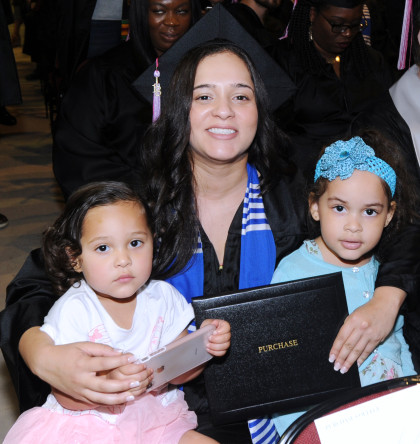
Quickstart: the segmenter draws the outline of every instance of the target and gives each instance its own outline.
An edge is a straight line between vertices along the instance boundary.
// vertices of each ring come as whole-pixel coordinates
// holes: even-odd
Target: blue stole
[[[248,181],[244,200],[242,220],[239,289],[250,288],[270,284],[275,267],[276,253],[274,238],[265,214],[263,200],[260,194],[260,188],[257,170],[252,166],[247,164]],[[181,272],[166,281],[175,286],[189,303],[192,297],[203,296],[204,270],[204,265],[202,245],[199,235],[196,251],[186,266]]]
[[[248,181],[243,206],[241,238],[240,272],[239,279],[239,289],[244,289],[270,284],[275,269],[276,253],[274,238],[265,213],[263,200],[260,194],[260,188],[257,170],[252,166],[247,164]],[[191,259],[181,272],[166,280],[182,293],[187,301],[191,303],[191,297],[203,296],[204,272],[204,265],[202,244],[200,235],[198,235],[197,247]],[[278,442],[279,437],[273,423],[269,417],[249,421],[250,432],[253,443],[260,444],[266,443],[274,444]],[[190,326],[189,331],[193,330],[196,326]]]

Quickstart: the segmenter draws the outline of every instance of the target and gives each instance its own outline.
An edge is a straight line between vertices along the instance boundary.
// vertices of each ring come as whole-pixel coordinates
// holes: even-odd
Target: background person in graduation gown
[[[290,76],[297,86],[296,94],[292,98],[278,113],[278,123],[293,140],[292,158],[299,167],[309,172],[313,170],[319,150],[333,139],[345,134],[352,119],[388,89],[392,83],[391,76],[381,54],[366,45],[360,31],[363,8],[362,0],[299,0],[293,12],[289,27],[287,39],[281,40],[274,54],[275,58]]]
[[[83,66],[75,77],[62,103],[54,134],[53,157],[53,167],[55,176],[66,197],[83,184],[97,180],[120,180],[132,182],[135,177],[136,163],[136,148],[143,132],[152,119],[151,108],[131,84],[142,71],[151,64],[186,32],[201,16],[199,0],[132,0],[130,8],[130,39],[100,57],[93,59]],[[150,84],[155,82],[152,76]]]
[[[150,174],[150,199],[156,219],[156,227],[164,249],[154,263],[154,277],[168,279],[189,298],[193,296],[250,287],[270,282],[274,268],[282,257],[299,246],[306,236],[306,202],[301,194],[302,182],[292,174],[282,154],[287,142],[267,114],[266,105],[269,100],[256,70],[241,50],[230,46],[229,50],[240,57],[224,52],[207,58],[211,44],[190,53],[181,63],[168,90],[167,101],[161,117],[149,132],[142,152],[148,161],[144,171]],[[22,411],[43,401],[50,388],[31,373],[30,369],[54,386],[77,399],[104,404],[122,404],[129,393],[129,381],[105,380],[95,377],[98,370],[119,367],[127,362],[127,357],[98,344],[82,344],[62,347],[46,342],[38,328],[45,314],[56,298],[46,277],[41,258],[34,252],[9,287],[6,308],[1,314],[1,345],[16,388]],[[374,298],[355,316],[349,317],[341,331],[345,342],[355,349],[351,352],[336,345],[335,354],[347,369],[360,355],[367,356],[377,344],[377,339],[386,336],[391,328],[406,292],[416,292],[416,264],[420,264],[419,251],[414,247],[420,240],[419,227],[410,227],[390,247],[386,261],[380,270],[377,285],[386,287],[377,289]],[[228,444],[250,442],[246,424],[214,428],[209,419],[203,386],[187,390],[191,404],[198,414],[200,431]],[[243,205],[246,189],[251,190],[260,187],[263,196],[254,196],[264,208],[266,221],[264,230],[252,230],[252,223],[242,236],[242,216],[247,207]],[[197,231],[201,235],[202,253],[197,249]],[[369,306],[381,314],[372,318]],[[194,254],[193,269],[187,265]],[[27,368],[19,351],[29,363]],[[170,257],[168,262],[161,261],[161,257]]]

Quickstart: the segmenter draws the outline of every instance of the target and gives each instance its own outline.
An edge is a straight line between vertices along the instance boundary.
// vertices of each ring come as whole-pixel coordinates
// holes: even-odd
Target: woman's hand
[[[33,327],[23,334],[19,344],[19,350],[23,358],[32,372],[58,390],[77,400],[96,405],[112,405],[121,404],[134,399],[130,389],[141,382],[131,378],[115,379],[109,379],[98,375],[128,364],[134,361],[135,357],[130,354],[124,354],[106,345],[87,342],[82,342],[56,346],[48,335],[40,331],[39,327]]]
[[[380,343],[384,341],[393,328],[401,306],[407,294],[402,290],[394,287],[378,287],[375,291],[373,298],[368,302],[357,309],[347,317],[336,338],[330,352],[329,361],[334,364],[334,369],[342,373],[346,373],[356,360],[359,367],[376,347]]]
[[[207,351],[214,356],[218,356],[219,357],[225,355],[230,346],[231,330],[230,325],[227,321],[218,319],[206,319],[201,323],[201,328],[207,325],[211,324],[215,325],[216,329],[209,338],[209,342],[207,347]]]

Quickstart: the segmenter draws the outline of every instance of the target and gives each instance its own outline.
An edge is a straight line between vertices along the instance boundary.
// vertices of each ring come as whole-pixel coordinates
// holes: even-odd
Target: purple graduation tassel
[[[397,68],[400,70],[405,68],[406,64],[406,58],[408,42],[408,38],[410,26],[411,18],[412,0],[406,0],[404,14],[400,46],[399,56]]]
[[[289,27],[289,23],[288,22],[286,29],[284,33],[279,39],[280,40],[286,39],[288,36]],[[293,0],[293,3],[292,14],[298,2],[298,0]]]
[[[156,69],[154,72],[155,82],[153,85],[153,122],[154,122],[159,118],[161,109],[160,97],[161,95],[161,86],[159,82],[160,73],[158,70],[158,57],[156,60]]]

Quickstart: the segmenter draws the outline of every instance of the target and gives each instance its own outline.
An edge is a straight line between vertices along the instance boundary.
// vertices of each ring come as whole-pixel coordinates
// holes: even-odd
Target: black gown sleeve
[[[6,307],[0,314],[0,343],[4,358],[12,379],[18,399],[21,412],[38,405],[42,405],[50,391],[50,386],[41,380],[30,371],[20,355],[18,347],[21,336],[28,329],[35,326],[41,326],[49,310],[57,298],[52,289],[51,284],[46,274],[40,249],[32,251],[19,272],[7,288],[6,301]]]
[[[409,308],[416,308],[419,304],[420,298],[418,294],[420,282],[420,224],[412,224],[407,226],[390,240],[387,246],[384,256],[385,259],[380,266],[376,282],[376,287],[385,286],[390,286],[399,288],[407,292],[407,303]]]

